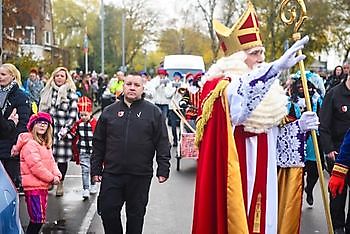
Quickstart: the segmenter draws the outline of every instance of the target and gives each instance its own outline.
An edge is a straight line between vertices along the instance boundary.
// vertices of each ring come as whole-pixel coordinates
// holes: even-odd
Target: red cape
[[[232,156],[233,151],[236,151],[234,144],[232,130],[230,122],[227,118],[228,112],[224,99],[224,91],[229,82],[227,79],[219,78],[211,81],[207,81],[202,92],[202,104],[199,112],[200,116],[197,122],[197,133],[199,145],[199,154],[196,183],[195,201],[192,234],[199,234],[207,233],[224,234],[231,232],[234,228],[239,227],[238,233],[244,233],[246,230],[246,218],[241,184],[234,184],[236,192],[231,189],[230,193],[236,193],[238,204],[231,205],[233,196],[228,197],[228,177],[231,179],[230,183],[240,181],[239,163],[237,157]],[[210,103],[210,111],[206,112],[205,103]],[[233,222],[229,221],[233,215],[236,216]],[[236,161],[230,166],[232,159]],[[232,180],[232,177],[239,179]],[[227,213],[229,208],[230,214]],[[234,172],[231,168],[235,168]]]

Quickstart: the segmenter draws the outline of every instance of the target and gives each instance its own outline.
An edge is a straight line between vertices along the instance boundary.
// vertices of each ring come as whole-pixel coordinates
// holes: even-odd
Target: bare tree
[[[211,48],[214,62],[218,57],[219,47],[215,31],[214,32],[213,25],[214,13],[218,12],[218,17],[222,22],[225,26],[232,27],[233,19],[238,16],[237,12],[241,12],[242,7],[240,1],[230,0],[208,0],[210,1],[197,0],[197,6],[201,11],[208,30],[211,41]]]
[[[350,50],[350,27],[349,29],[350,21],[350,1],[348,0],[339,0],[335,1],[331,1],[333,10],[332,15],[333,19],[336,23],[336,27],[333,27],[331,30],[336,39],[334,43],[335,47],[338,51],[342,51],[343,57],[343,63],[347,62],[349,58]]]
[[[126,59],[126,64],[131,64],[133,60],[138,53],[142,48],[144,46],[151,41],[156,41],[155,34],[156,36],[155,30],[158,20],[156,13],[147,7],[147,0],[123,0],[123,7],[125,11],[126,17],[126,31],[130,34],[126,36],[125,45],[126,51],[128,51]]]

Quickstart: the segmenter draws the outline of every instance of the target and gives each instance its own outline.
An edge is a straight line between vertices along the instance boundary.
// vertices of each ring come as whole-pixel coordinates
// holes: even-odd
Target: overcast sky
[[[149,7],[159,11],[162,15],[169,18],[173,18],[177,16],[181,10],[181,8],[185,7],[189,5],[189,2],[195,2],[194,0],[190,1],[186,0],[147,0],[146,2]],[[105,5],[106,4],[110,4],[119,5],[120,7],[122,1],[112,0],[104,0]]]

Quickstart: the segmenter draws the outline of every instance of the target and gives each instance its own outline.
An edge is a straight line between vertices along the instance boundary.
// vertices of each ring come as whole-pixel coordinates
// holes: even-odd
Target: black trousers
[[[119,175],[114,175],[103,173],[100,191],[98,199],[98,212],[101,216],[104,228],[106,234],[123,234],[123,231],[120,214],[122,208],[125,202],[126,204],[126,234],[141,234],[142,232],[144,220],[144,216],[146,212],[146,207],[148,202],[149,192],[152,176]]]
[[[347,195],[349,189],[349,196],[350,198],[349,181],[349,175],[348,173],[346,180],[343,192],[342,193],[337,195],[334,199],[331,194],[329,194],[330,202],[330,210],[333,227],[333,229],[345,228],[346,229],[346,233],[350,233],[350,202],[348,205],[348,209],[346,217],[345,214],[345,208]],[[327,159],[327,163],[329,168],[332,170],[334,165],[334,161],[332,162],[331,160]]]
[[[319,177],[317,169],[317,166],[316,161],[306,161],[305,164],[304,171],[306,174],[306,184],[305,189],[306,193],[313,193],[313,190],[317,181]]]

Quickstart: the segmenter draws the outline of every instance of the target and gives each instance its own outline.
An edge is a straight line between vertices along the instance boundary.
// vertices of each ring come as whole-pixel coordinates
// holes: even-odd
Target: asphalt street
[[[150,192],[150,198],[145,219],[144,228],[144,234],[187,234],[191,233],[196,167],[196,161],[191,159],[182,159],[180,171],[176,171],[176,160],[174,156],[171,161],[172,167],[170,179],[165,184],[159,184],[155,178],[153,179]],[[82,185],[80,173],[80,167],[71,161],[65,182],[65,193],[63,197],[55,197],[55,191],[50,191],[48,204],[47,221],[42,230],[43,233],[52,234],[59,234],[64,233],[73,234],[80,233],[103,234],[103,228],[100,217],[96,214],[96,203],[97,195],[92,195],[89,200],[82,200],[81,189]],[[314,233],[327,234],[327,227],[319,185],[317,184],[314,191],[314,205],[312,209],[304,201],[301,230],[301,234],[309,234]],[[24,197],[20,197],[20,214],[22,225],[25,229],[28,223],[28,217],[24,201]],[[125,227],[125,216],[123,212],[122,218]],[[328,181],[328,175],[325,175],[326,181]],[[173,150],[173,157],[176,152]]]

